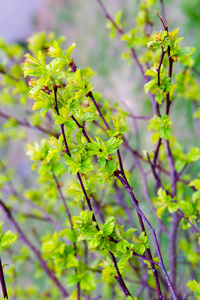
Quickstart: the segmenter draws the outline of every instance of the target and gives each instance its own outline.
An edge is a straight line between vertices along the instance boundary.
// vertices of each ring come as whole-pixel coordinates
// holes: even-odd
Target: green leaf
[[[144,89],[145,93],[149,93],[147,92],[151,91],[152,87],[156,84],[157,84],[157,78],[154,79],[149,81],[144,85]]]
[[[95,247],[99,246],[100,243],[102,238],[103,238],[103,231],[101,230],[99,230],[91,240],[89,243],[89,248],[97,248]]]
[[[88,113],[84,114],[81,118],[81,121],[93,121],[95,117],[95,113],[86,112]]]
[[[45,61],[45,57],[41,51],[39,51],[38,54],[38,59],[41,65],[45,67],[46,67]]]
[[[59,152],[59,150],[57,149],[55,150],[49,150],[49,152],[46,158],[47,161],[49,161],[56,156]]]
[[[88,151],[88,153],[90,156],[97,155],[97,157],[101,157],[108,158],[108,154],[109,155],[113,153],[117,150],[119,146],[122,142],[122,140],[118,138],[112,137],[108,140],[109,141],[104,142],[99,138],[101,137],[96,137],[96,141],[92,141],[91,143],[87,143],[86,148]]]
[[[117,264],[120,271],[120,272],[124,272],[123,271],[126,265],[128,260],[129,260],[129,256],[123,256],[119,261]]]
[[[200,148],[193,148],[191,149],[190,150],[190,151],[187,155],[187,161],[190,163],[192,163],[200,159]]]
[[[7,248],[14,242],[15,242],[18,237],[18,235],[11,232],[12,231],[7,231],[5,232],[1,232],[0,235],[0,251],[1,251],[6,248]]]
[[[102,157],[101,156],[98,160],[98,164],[102,167],[105,167],[106,166],[106,162],[107,162],[106,158]]]
[[[79,279],[77,275],[78,274],[68,274],[68,276],[66,278],[66,282],[67,286],[71,287],[77,285],[78,281],[79,283]]]
[[[200,286],[199,282],[198,284],[196,280],[192,280],[188,282],[187,285],[190,289],[191,290],[193,291],[196,297],[199,297],[200,295]]]
[[[75,231],[71,229],[64,229],[60,231],[59,235],[60,237],[64,236],[69,240],[74,243],[75,242],[77,241],[77,236]]]
[[[197,189],[199,192],[200,190],[200,180],[198,179],[196,179],[192,181],[189,183],[189,186],[194,186],[196,190]]]
[[[148,70],[147,70],[145,74],[146,75],[155,77],[158,76],[158,71],[156,69],[152,68]]]
[[[90,291],[97,289],[96,288],[96,283],[95,279],[94,274],[90,273],[85,273],[83,277],[82,277],[80,282],[81,286],[81,290]]]
[[[106,161],[106,171],[111,174],[115,173],[114,172],[117,168],[116,163],[112,160],[108,161]]]
[[[36,101],[33,106],[32,109],[33,110],[39,109],[43,108],[45,104],[43,103],[45,102],[40,101]]]
[[[161,117],[161,118],[157,116],[153,116],[155,117],[149,121],[150,123],[149,127],[148,128],[149,130],[152,129],[156,132],[159,133],[160,138],[165,138],[163,139],[169,140],[169,139],[171,135],[171,127],[172,123],[168,115],[165,115]]]
[[[125,254],[125,252],[126,254],[128,249],[126,248],[129,248],[130,244],[125,240],[122,241],[117,243],[116,248],[116,250]]]
[[[102,274],[103,279],[107,282],[112,283],[114,281],[116,273],[117,273],[115,267],[111,265],[109,265],[103,269]]]
[[[117,150],[119,146],[122,142],[122,140],[118,138],[112,137],[107,141],[105,142],[108,154],[108,155],[114,153],[116,150],[117,152]]]
[[[109,217],[106,221],[103,227],[103,232],[104,236],[108,236],[111,235],[111,234],[113,231],[115,225],[116,219],[113,217]]]
[[[138,230],[134,228],[129,228],[125,233],[124,231],[123,238],[125,239],[134,232]]]
[[[194,50],[194,48],[186,47],[184,47],[180,49],[177,55],[178,58],[182,58],[181,59],[186,57],[192,54],[193,54]]]
[[[133,248],[133,252],[134,251],[142,256],[145,251],[145,250],[149,248],[148,240],[146,234],[145,236],[145,232],[143,232],[139,235],[138,239],[137,237],[133,237],[133,241],[136,243]]]

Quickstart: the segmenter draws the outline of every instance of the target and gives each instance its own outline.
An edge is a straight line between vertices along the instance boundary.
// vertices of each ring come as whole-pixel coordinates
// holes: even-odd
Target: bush
[[[56,38],[54,34],[37,33],[29,39],[28,47],[29,51],[24,57],[24,48],[19,45],[8,44],[1,39],[1,104],[0,117],[4,121],[0,135],[4,156],[1,162],[1,195],[0,206],[6,229],[1,229],[0,245],[4,262],[9,259],[9,267],[0,264],[0,278],[4,298],[21,299],[118,299],[185,299],[193,294],[199,299],[200,287],[196,280],[199,274],[199,235],[198,222],[200,207],[200,180],[198,176],[200,153],[199,142],[199,99],[198,74],[192,55],[195,49],[180,46],[181,39],[177,29],[171,31],[166,22],[164,6],[161,0],[162,17],[157,11],[152,12],[156,1],[141,1],[134,27],[125,32],[120,10],[114,18],[108,12],[102,2],[97,0],[108,22],[111,38],[120,35],[128,50],[122,55],[129,63],[132,59],[141,74],[138,85],[141,91],[143,79],[145,93],[139,92],[134,98],[135,107],[141,97],[140,114],[135,116],[134,109],[122,109],[119,104],[113,104],[101,94],[94,91],[90,79],[95,73],[89,68],[78,68],[78,62],[73,59],[74,43],[64,52],[62,47],[63,37]],[[26,152],[32,161],[31,180],[29,174],[18,174],[12,166],[20,155],[15,143],[26,144]],[[164,29],[153,33],[154,18],[159,20]],[[194,127],[190,122],[187,129],[184,118],[186,111],[189,122],[193,121]],[[14,152],[14,160],[9,163],[9,155]]]

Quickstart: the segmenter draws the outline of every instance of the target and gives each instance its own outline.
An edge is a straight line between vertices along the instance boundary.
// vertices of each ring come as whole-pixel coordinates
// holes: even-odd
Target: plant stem
[[[102,2],[101,0],[97,0],[97,1],[99,4],[105,16],[114,26],[120,35],[122,36],[124,33],[123,29],[120,28],[109,14]],[[133,57],[141,72],[143,76],[144,77],[145,77],[145,73],[142,65],[139,61],[138,57],[134,48],[132,46],[131,50],[132,56]]]
[[[41,256],[40,252],[36,249],[34,245],[29,241],[13,217],[9,208],[4,204],[2,200],[0,200],[0,205],[2,208],[5,214],[9,220],[13,225],[17,232],[18,232],[19,236],[24,243],[30,248],[37,258],[39,262],[41,267],[59,290],[64,298],[68,297],[69,296],[66,290],[58,280],[53,274],[51,270],[48,267],[46,263]]]
[[[153,228],[144,214],[140,209],[137,203],[135,202],[137,201],[132,191],[132,188],[128,187],[122,178],[117,174],[115,176],[121,181],[123,185],[130,197],[132,201],[132,205],[134,206],[138,213],[142,218],[147,225],[152,235],[157,252],[160,264],[160,268],[161,268],[166,279],[167,283],[172,295],[173,299],[176,300],[178,299],[176,295],[175,291],[169,276],[164,265],[160,249],[158,241],[155,233],[155,229]],[[160,299],[162,299],[161,297]]]
[[[147,152],[147,157],[151,167],[151,169],[156,181],[157,189],[160,189],[158,188],[163,187],[161,181],[161,180],[157,173],[156,172],[155,167],[151,161],[151,160],[148,153]]]
[[[57,178],[53,173],[53,177],[55,181],[57,188],[58,191],[62,200],[63,204],[69,220],[71,228],[72,230],[73,226],[70,212],[67,206],[66,201],[63,194]]]
[[[6,285],[4,276],[2,263],[1,261],[1,257],[0,259],[0,281],[2,289],[3,295],[3,297],[8,299],[8,297]]]
[[[109,252],[110,254],[114,264],[118,276],[115,276],[115,277],[122,289],[126,297],[128,296],[132,296],[131,295],[124,282],[118,267],[116,259],[114,255],[110,250]]]
[[[119,177],[122,179],[123,177],[123,185],[127,187],[131,192],[132,196],[132,200],[134,200],[135,204],[138,205],[138,201],[136,199],[128,182],[125,174],[121,157],[120,151],[118,148],[117,153],[120,166],[120,170],[122,177],[118,176],[116,176],[119,180]],[[108,131],[110,128],[103,115],[98,105],[93,96],[92,92],[90,91],[86,96],[91,98],[101,118],[107,129]],[[157,288],[158,298],[158,299],[162,299],[162,294],[159,281],[157,272],[153,263],[151,263],[151,265],[153,273]],[[138,217],[142,231],[146,233],[143,221],[141,216],[138,212]],[[150,249],[147,249],[147,252],[150,260],[152,260],[152,255]]]
[[[166,52],[162,49],[161,60],[160,58],[159,66],[157,70],[158,74],[158,84],[160,87],[160,71],[163,61],[164,57]]]
[[[50,134],[55,136],[58,135],[54,132],[51,132],[51,131],[39,125],[37,126],[35,126],[31,124],[26,120],[21,120],[7,114],[1,111],[0,112],[0,118],[7,120],[11,119],[15,119],[14,120],[18,125],[32,129],[36,130],[37,131],[41,134],[45,136],[48,134]]]
[[[118,282],[120,286],[126,297],[131,295],[127,288],[125,283],[122,277],[118,268],[116,260],[114,255],[111,251],[110,253],[111,257],[115,266],[116,272],[117,270],[118,277],[116,277],[116,279]],[[91,203],[84,186],[81,176],[79,172],[77,172],[77,177],[84,195],[88,206],[89,210],[93,212],[93,217],[92,215],[93,220],[96,224],[96,229],[99,230],[101,230],[100,229],[95,216]],[[54,89],[55,107],[55,108],[57,115],[60,115],[59,112],[57,97],[57,88],[56,84],[54,84],[53,89]],[[64,129],[64,124],[61,124],[62,133],[65,145],[66,151],[67,154],[71,157],[70,151],[68,147]],[[74,117],[74,120],[76,123],[75,119]]]
[[[166,23],[166,17],[164,4],[164,0],[160,0],[161,7],[162,17],[164,21],[165,25]]]

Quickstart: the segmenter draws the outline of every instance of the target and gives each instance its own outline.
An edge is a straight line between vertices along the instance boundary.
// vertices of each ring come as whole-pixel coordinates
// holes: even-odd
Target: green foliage
[[[1,228],[0,235],[0,252],[1,252],[5,249],[9,247],[10,247],[11,244],[15,242],[18,237],[18,235],[11,232],[10,230],[5,232],[4,231],[3,233]]]
[[[188,282],[187,285],[191,291],[193,291],[196,298],[199,299],[200,299],[200,286],[197,282],[196,280],[192,280]]]
[[[0,248],[2,255],[7,255],[7,250],[13,266],[4,272],[10,295],[19,278],[19,283],[26,279],[31,285],[16,288],[14,297],[22,299],[82,299],[87,296],[91,299],[138,299],[142,299],[159,297],[176,299],[176,290],[182,299],[189,288],[199,300],[200,294],[199,283],[194,279],[185,284],[193,274],[199,275],[198,267],[199,255],[197,248],[199,241],[200,186],[199,171],[200,149],[190,123],[193,117],[197,133],[200,119],[199,104],[199,79],[193,75],[196,67],[192,57],[194,49],[190,47],[180,47],[183,38],[178,37],[178,29],[170,31],[165,23],[165,30],[152,33],[155,17],[152,12],[158,1],[150,0],[140,2],[133,27],[129,25],[127,12],[118,11],[113,19],[106,13],[111,39],[121,34],[121,40],[125,42],[127,50],[122,56],[130,61],[133,57],[144,79],[144,90],[141,85],[141,78],[137,75],[134,80],[140,94],[134,96],[137,102],[137,111],[143,111],[145,116],[135,114],[135,108],[127,112],[94,90],[91,78],[95,73],[88,67],[79,68],[73,58],[74,43],[63,51],[63,36],[56,38],[54,33],[37,33],[28,39],[28,52],[22,65],[24,50],[20,45],[10,45],[0,39],[1,52],[0,77],[1,110],[0,117],[5,120],[0,133],[0,139],[6,157],[12,149],[17,152],[12,142],[26,143],[26,153],[32,162],[32,180],[25,173],[23,180],[20,179],[21,169],[13,172],[8,161],[3,158],[0,164],[1,209],[10,220],[18,234],[10,231],[0,232]],[[180,264],[184,264],[185,273],[174,279],[175,275],[179,276]],[[149,143],[147,128],[153,131],[152,143]],[[33,130],[44,136],[31,136],[28,130]],[[19,236],[21,240],[14,249],[11,245]],[[149,120],[149,126],[139,124],[140,120]],[[172,288],[182,279],[181,287]],[[4,112],[8,105],[12,115]],[[121,85],[121,72],[116,81]],[[18,111],[22,106],[23,112],[16,117]],[[182,123],[187,118],[190,114],[188,123]],[[156,283],[159,279],[161,291]],[[148,160],[141,151],[148,154]],[[24,274],[25,270],[30,270],[29,274]],[[149,95],[153,110],[150,107]],[[164,289],[167,284],[170,290]],[[28,129],[23,131],[20,126]],[[191,105],[195,108],[192,112]],[[141,292],[141,286],[145,287]],[[13,110],[15,104],[17,109]]]
[[[162,215],[166,208],[167,208],[170,213],[177,211],[178,207],[179,207],[177,203],[175,203],[171,197],[171,196],[166,194],[166,191],[161,188],[158,191],[158,201],[156,202],[157,210],[157,214],[160,219]]]
[[[155,117],[149,121],[150,123],[150,124],[148,128],[149,130],[153,129],[154,130],[154,134],[152,136],[152,142],[155,143],[157,142],[159,138],[163,138],[164,139],[169,140],[169,139],[171,135],[171,129],[172,121],[170,121],[170,119],[168,115],[163,115],[161,118],[157,116],[153,116]]]

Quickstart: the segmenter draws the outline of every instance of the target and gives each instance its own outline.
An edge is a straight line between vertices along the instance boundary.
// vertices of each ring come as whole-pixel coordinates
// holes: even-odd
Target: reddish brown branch
[[[2,289],[3,295],[3,297],[8,299],[8,297],[6,285],[4,276],[2,263],[1,261],[1,257],[0,259],[0,281]]]
[[[99,226],[96,219],[93,208],[92,207],[90,199],[88,196],[82,180],[81,176],[79,172],[77,172],[77,177],[84,195],[88,206],[89,210],[93,212],[93,217],[92,215],[93,220],[96,224],[97,231],[98,230],[100,230]],[[115,266],[118,276],[116,279],[118,282],[122,290],[126,296],[131,296],[130,292],[129,292],[123,279],[118,268],[116,260],[114,255],[111,251],[110,253],[111,257]],[[61,128],[65,146],[66,149],[66,153],[71,157],[71,155],[67,142],[64,129],[64,124],[60,124]],[[57,97],[57,88],[56,84],[54,84],[53,89],[54,89],[55,107],[55,108],[57,115],[60,115],[59,112]]]
[[[4,212],[4,213],[10,222],[14,227],[18,233],[19,237],[29,248],[34,254],[37,258],[39,262],[41,267],[59,290],[64,298],[68,296],[68,294],[66,290],[54,275],[47,265],[46,263],[41,256],[40,252],[36,249],[34,245],[30,242],[21,229],[18,224],[13,217],[9,208],[4,204],[2,200],[0,200],[0,205],[2,208]]]

